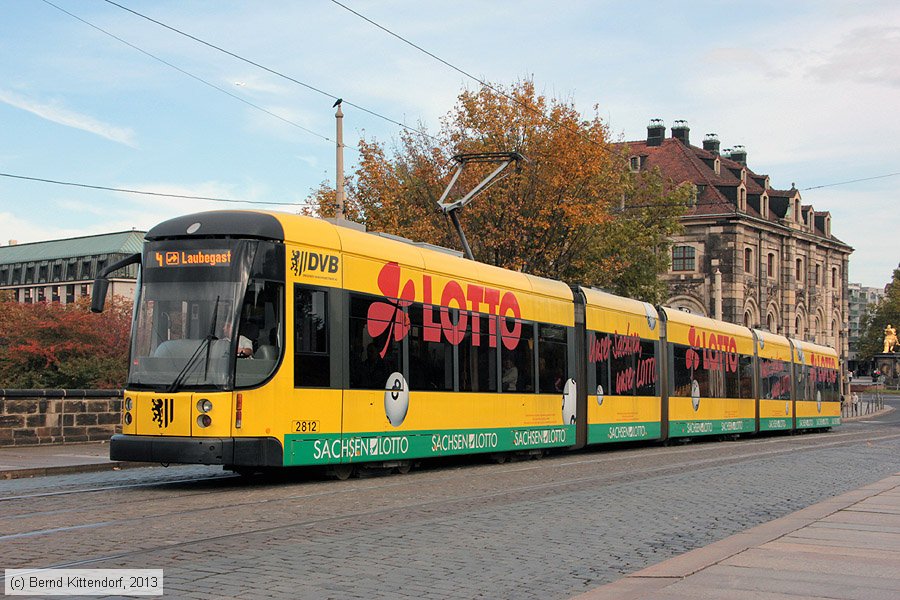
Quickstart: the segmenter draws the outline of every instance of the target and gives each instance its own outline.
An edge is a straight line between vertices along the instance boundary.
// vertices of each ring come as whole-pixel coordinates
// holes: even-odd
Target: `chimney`
[[[720,151],[720,141],[716,133],[708,133],[705,137],[703,143],[703,149],[716,155],[719,155]]]
[[[746,166],[747,153],[745,147],[742,145],[735,145],[731,152],[730,158],[734,161],[745,166]]]
[[[690,130],[686,120],[675,120],[671,129],[672,133],[672,137],[681,141],[684,145],[689,146],[689,134]]]
[[[18,244],[18,241],[14,239],[12,239],[8,240],[8,246],[13,246]]]
[[[662,119],[657,118],[651,119],[647,129],[647,146],[661,146],[662,143],[665,136],[665,125]]]

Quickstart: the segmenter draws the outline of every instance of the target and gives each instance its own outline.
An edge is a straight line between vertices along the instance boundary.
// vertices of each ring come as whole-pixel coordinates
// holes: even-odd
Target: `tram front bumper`
[[[116,434],[110,440],[110,459],[117,461],[131,461],[161,463],[251,466],[283,466],[283,450],[279,440],[269,437],[239,438],[206,438],[132,435]]]

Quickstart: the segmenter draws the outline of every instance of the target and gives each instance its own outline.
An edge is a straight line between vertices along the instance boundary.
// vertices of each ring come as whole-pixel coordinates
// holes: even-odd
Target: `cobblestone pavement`
[[[900,470],[900,430],[895,422],[851,423],[830,433],[668,447],[655,446],[580,453],[502,465],[471,464],[428,469],[402,476],[372,477],[341,482],[316,480],[259,481],[225,477],[214,468],[140,469],[111,473],[0,482],[0,563],[3,567],[164,568],[166,596],[193,598],[567,598],[649,565],[882,478]]]

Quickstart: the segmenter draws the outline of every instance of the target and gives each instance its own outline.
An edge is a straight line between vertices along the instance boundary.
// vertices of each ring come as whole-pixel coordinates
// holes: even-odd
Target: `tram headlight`
[[[124,424],[129,426],[132,422],[132,416],[130,413],[126,412],[124,416]]]
[[[213,407],[212,402],[208,399],[200,399],[197,403],[197,410],[202,413],[207,413],[211,411]]]
[[[130,397],[126,397],[124,403],[124,407],[126,411],[131,411],[133,407],[133,401]]]
[[[209,427],[212,421],[211,417],[207,414],[203,413],[205,414],[198,415],[197,419],[197,423],[199,427],[204,428]]]

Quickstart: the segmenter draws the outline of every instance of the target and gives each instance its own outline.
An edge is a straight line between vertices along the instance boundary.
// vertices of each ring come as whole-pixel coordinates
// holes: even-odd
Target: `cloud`
[[[870,84],[884,84],[894,87],[900,87],[900,64],[896,59],[900,54],[900,27],[870,26],[858,28],[846,34],[841,41],[825,53],[820,64],[814,66],[809,69],[809,74],[819,81],[827,83],[849,81]]]
[[[49,121],[88,132],[118,143],[124,144],[133,148],[137,147],[134,137],[134,133],[131,129],[119,127],[105,123],[90,116],[81,114],[64,107],[55,102],[43,103],[0,88],[0,101],[12,106],[31,113]]]

